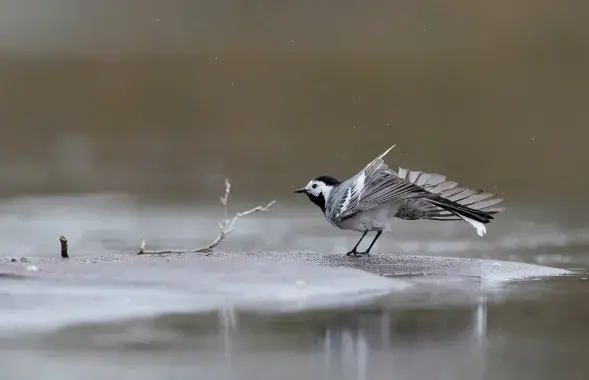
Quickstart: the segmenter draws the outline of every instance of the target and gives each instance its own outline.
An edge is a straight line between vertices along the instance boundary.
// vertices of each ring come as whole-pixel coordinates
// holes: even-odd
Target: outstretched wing
[[[329,213],[331,219],[335,222],[351,217],[360,212],[373,208],[417,197],[427,197],[430,193],[421,187],[401,178],[384,163],[383,158],[395,145],[376,158],[358,173],[335,188],[327,201],[326,209]]]
[[[447,180],[445,175],[408,170],[401,167],[395,174],[384,162],[383,158],[394,146],[394,145],[367,165],[361,171],[338,186],[334,188],[327,201],[326,208],[330,221],[335,224],[340,221],[370,209],[398,203],[399,205],[398,217],[410,219],[424,218],[438,220],[457,220],[464,219],[464,215],[471,218],[493,219],[492,215],[501,212],[503,208],[497,206],[504,200],[491,193],[460,187],[456,182]]]

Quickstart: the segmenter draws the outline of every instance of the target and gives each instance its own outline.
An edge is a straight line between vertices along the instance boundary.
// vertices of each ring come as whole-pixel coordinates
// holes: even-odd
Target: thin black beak
[[[299,188],[301,189],[297,189],[293,192],[296,193],[306,193],[306,192],[305,188]]]

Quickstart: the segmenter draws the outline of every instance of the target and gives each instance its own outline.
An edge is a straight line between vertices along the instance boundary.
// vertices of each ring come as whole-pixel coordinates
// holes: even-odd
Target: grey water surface
[[[108,375],[131,379],[188,378],[323,378],[327,379],[434,378],[438,379],[551,378],[565,371],[569,378],[582,378],[587,368],[582,358],[589,331],[585,326],[589,311],[584,302],[588,293],[586,249],[568,253],[567,247],[586,247],[585,229],[561,229],[535,222],[508,219],[496,224],[485,239],[479,238],[466,223],[448,224],[399,222],[396,229],[385,235],[371,258],[346,258],[343,254],[358,235],[334,230],[316,210],[277,205],[274,211],[238,220],[237,228],[212,255],[135,255],[142,237],[150,249],[202,246],[217,234],[216,221],[224,217],[221,205],[179,207],[141,204],[123,195],[74,197],[27,197],[3,202],[0,237],[9,253],[0,263],[0,364],[5,379],[46,378],[101,378]],[[58,237],[67,231],[72,259],[60,258]],[[247,202],[239,202],[230,208],[247,208]]]

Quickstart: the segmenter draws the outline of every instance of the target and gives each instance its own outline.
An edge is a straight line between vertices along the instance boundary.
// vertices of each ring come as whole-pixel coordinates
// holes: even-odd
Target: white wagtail
[[[494,220],[493,215],[499,213],[504,208],[494,207],[503,201],[494,194],[482,191],[459,187],[456,182],[446,180],[446,176],[438,174],[413,171],[401,168],[397,172],[391,171],[382,159],[394,146],[368,164],[359,172],[342,183],[332,176],[319,176],[312,180],[303,188],[295,190],[295,193],[303,193],[322,210],[327,220],[333,225],[341,229],[362,232],[361,238],[347,255],[355,255],[368,254],[373,246],[384,230],[390,230],[390,225],[393,218],[408,220],[425,219],[443,221],[463,220],[473,226],[481,237],[486,234],[486,224]],[[365,252],[357,252],[358,246],[369,231],[376,231],[376,235],[368,248]]]

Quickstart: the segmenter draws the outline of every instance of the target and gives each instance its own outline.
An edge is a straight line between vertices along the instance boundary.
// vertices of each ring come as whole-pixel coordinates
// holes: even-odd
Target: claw
[[[357,257],[366,255],[370,255],[369,254],[368,252],[363,252],[351,251],[347,253],[346,252],[346,256],[350,256]]]

